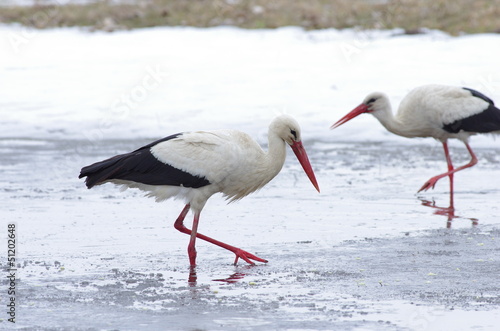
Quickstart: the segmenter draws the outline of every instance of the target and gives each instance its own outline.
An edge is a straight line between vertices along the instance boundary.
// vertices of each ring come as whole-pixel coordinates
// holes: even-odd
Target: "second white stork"
[[[196,255],[195,242],[196,238],[204,240],[233,252],[236,256],[234,264],[241,258],[252,265],[252,260],[262,262],[268,261],[243,250],[208,237],[197,232],[200,214],[207,200],[214,194],[220,192],[231,201],[238,200],[261,188],[276,176],[283,167],[286,155],[286,144],[290,146],[313,185],[319,191],[319,187],[306,152],[303,146],[299,124],[289,115],[280,115],[271,122],[268,132],[268,152],[263,151],[259,144],[247,134],[234,130],[200,131],[175,134],[151,143],[132,152],[115,156],[100,162],[82,168],[79,178],[86,177],[86,184],[88,188],[108,182],[122,185],[126,188],[138,188],[160,201],[174,197],[184,199],[186,204],[174,225],[177,230],[190,235],[188,254],[191,266],[196,266]],[[183,221],[190,209],[194,215],[192,229],[185,228]]]
[[[425,85],[414,89],[401,101],[397,115],[393,115],[389,99],[385,94],[378,92],[369,94],[359,106],[331,126],[332,130],[363,113],[369,113],[376,117],[387,130],[395,134],[409,138],[418,137],[433,137],[442,143],[448,166],[448,171],[431,178],[422,186],[418,192],[434,188],[438,180],[446,176],[450,177],[450,201],[453,201],[453,174],[459,171],[473,166],[477,163],[477,159],[468,142],[470,136],[479,133],[500,133],[500,111],[491,99],[479,92],[470,88],[439,85]],[[470,162],[457,168],[453,167],[447,143],[448,138],[455,138],[461,140],[465,145],[471,157]]]

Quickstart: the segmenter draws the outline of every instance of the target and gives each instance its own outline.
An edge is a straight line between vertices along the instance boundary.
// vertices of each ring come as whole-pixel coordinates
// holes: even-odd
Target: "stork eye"
[[[292,135],[293,135],[295,140],[297,139],[297,134],[295,130],[291,129],[290,131]]]
[[[367,105],[373,103],[377,100],[376,98],[373,98],[369,99],[367,103],[366,102]]]

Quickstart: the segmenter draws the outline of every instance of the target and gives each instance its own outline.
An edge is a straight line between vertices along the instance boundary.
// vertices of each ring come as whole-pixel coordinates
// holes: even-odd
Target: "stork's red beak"
[[[368,112],[368,106],[362,103],[334,124],[330,127],[330,129],[334,129],[343,124],[356,117],[361,114]]]
[[[309,160],[305,149],[303,146],[302,142],[298,141],[295,141],[292,145],[290,145],[291,149],[292,149],[304,170],[311,182],[314,186],[319,193],[320,191],[319,186],[315,177],[315,175]]]

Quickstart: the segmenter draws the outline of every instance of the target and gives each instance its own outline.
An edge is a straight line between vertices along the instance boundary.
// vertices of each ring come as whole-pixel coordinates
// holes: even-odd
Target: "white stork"
[[[332,130],[363,113],[369,113],[376,117],[387,130],[395,134],[409,138],[418,137],[433,137],[442,143],[449,170],[442,174],[433,177],[424,184],[418,192],[434,187],[439,179],[448,176],[450,180],[450,194],[451,208],[453,208],[453,174],[461,170],[474,166],[477,162],[477,158],[469,145],[468,140],[470,136],[479,133],[500,133],[500,109],[496,108],[493,101],[480,92],[467,88],[439,85],[425,85],[414,89],[401,101],[397,115],[393,115],[389,99],[385,94],[377,92],[369,94],[359,106],[331,126]],[[465,145],[471,157],[470,162],[454,169],[446,140],[450,138],[460,139]]]
[[[279,173],[285,161],[287,144],[291,147],[314,187],[319,191],[319,187],[301,140],[300,125],[289,115],[280,115],[271,122],[268,132],[268,150],[267,154],[248,134],[234,130],[202,131],[175,134],[151,143],[130,153],[118,155],[82,168],[79,178],[86,177],[85,183],[88,188],[108,182],[122,185],[126,188],[138,188],[147,192],[147,196],[155,197],[157,202],[174,197],[184,199],[186,204],[174,225],[176,229],[191,236],[188,248],[190,264],[194,268],[196,259],[195,240],[199,238],[231,251],[236,255],[235,265],[240,258],[253,265],[252,260],[263,262],[267,261],[238,248],[213,239],[197,232],[200,214],[207,200],[214,194],[220,192],[231,202],[238,200],[263,187]],[[183,221],[189,210],[193,211],[194,217],[192,231],[185,227]]]

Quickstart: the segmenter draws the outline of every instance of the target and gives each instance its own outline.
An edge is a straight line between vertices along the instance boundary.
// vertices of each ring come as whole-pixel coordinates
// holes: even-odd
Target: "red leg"
[[[458,168],[453,169],[453,168],[447,172],[431,178],[420,188],[418,192],[425,190],[427,190],[430,188],[434,188],[438,180],[444,177],[452,175],[457,172],[473,166],[478,163],[477,157],[476,157],[468,143],[465,142],[465,145],[471,156],[471,161],[465,165]],[[443,144],[447,158],[448,160],[449,156],[447,145],[445,141]]]
[[[453,172],[452,171],[454,170],[450,154],[449,153],[448,146],[446,142],[443,142],[443,146],[448,167],[448,172],[452,172],[449,176],[450,184],[450,203],[449,210],[452,211],[454,210],[454,197],[453,199],[454,193],[454,181],[453,183],[454,176]]]
[[[236,256],[234,264],[236,264],[239,258],[241,258],[245,261],[250,264],[254,264],[250,259],[261,262],[267,263],[268,261],[260,258],[252,254],[233,246],[224,243],[206,236],[197,232],[198,225],[200,212],[195,212],[192,231],[186,228],[183,223],[185,217],[189,210],[190,206],[191,205],[187,204],[179,216],[174,224],[174,227],[181,232],[186,234],[191,235],[190,242],[188,246],[188,252],[190,260],[191,266],[195,265],[196,254],[195,245],[195,238],[198,238],[204,240],[228,250],[234,253]]]
[[[191,267],[195,267],[196,263],[195,264],[196,257],[195,240],[196,236],[191,236],[191,238],[188,247],[188,254],[190,261],[190,263]],[[185,229],[183,222],[188,212],[189,212],[190,206],[188,203],[184,208],[174,224],[174,227],[180,231],[183,231],[180,229],[184,228]],[[193,221],[193,227],[197,228],[198,222]],[[191,235],[191,232],[187,233]]]
[[[190,261],[190,265],[193,267],[197,264],[195,263],[197,254],[196,251],[195,244],[197,232],[200,212],[195,212],[194,216],[193,223],[190,240],[188,247],[188,254]]]

